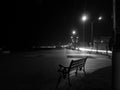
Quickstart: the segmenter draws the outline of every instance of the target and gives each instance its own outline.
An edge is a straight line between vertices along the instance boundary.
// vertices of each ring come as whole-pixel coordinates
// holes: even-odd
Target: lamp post
[[[75,49],[76,47],[76,34],[77,34],[75,29],[74,31],[73,29],[71,38],[72,42],[72,48]]]
[[[94,32],[93,34],[94,23],[96,20],[95,18],[95,20],[91,22],[91,43],[93,48],[93,44]],[[99,21],[102,20],[102,16],[100,16],[96,19]]]
[[[82,19],[81,17],[83,24],[83,46],[85,42],[85,24],[84,24],[88,18],[89,17],[85,14],[83,14]]]

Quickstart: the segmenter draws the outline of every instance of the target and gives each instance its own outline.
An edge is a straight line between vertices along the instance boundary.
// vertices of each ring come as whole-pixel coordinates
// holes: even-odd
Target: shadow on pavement
[[[102,90],[112,90],[112,66],[108,66],[110,67],[106,67],[98,70],[90,74],[88,74],[84,77],[81,79],[80,79],[79,75],[77,78],[79,79],[73,80],[72,79],[73,83],[72,81],[72,86],[70,87],[66,86],[68,87],[64,86],[63,88],[59,88],[58,90],[99,90],[97,89]]]

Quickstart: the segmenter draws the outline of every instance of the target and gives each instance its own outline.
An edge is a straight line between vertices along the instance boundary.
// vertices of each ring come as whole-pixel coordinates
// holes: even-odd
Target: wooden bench
[[[68,80],[69,86],[71,86],[70,79],[70,72],[74,70],[75,70],[76,77],[77,75],[77,71],[80,70],[80,71],[83,70],[85,76],[86,74],[85,69],[85,65],[87,58],[87,57],[84,58],[76,60],[72,60],[70,63],[69,67],[66,67],[62,65],[59,65],[58,74],[59,72],[59,78],[57,83],[57,87],[56,85],[57,88],[62,78],[65,79],[67,78]]]

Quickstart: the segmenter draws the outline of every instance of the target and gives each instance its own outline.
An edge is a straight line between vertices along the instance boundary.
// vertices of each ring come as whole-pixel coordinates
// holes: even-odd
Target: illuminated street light
[[[70,48],[75,49],[76,48],[78,41],[77,31],[75,30],[73,30],[72,33],[71,39],[72,43],[72,47]]]
[[[95,18],[95,20],[91,22],[91,37],[92,47],[93,45],[93,36],[94,38],[93,31],[93,27],[94,23],[96,20]],[[102,20],[102,16],[100,16],[96,19],[99,21]]]
[[[73,29],[72,34],[75,35],[76,33],[75,29],[74,31]]]
[[[83,46],[85,42],[85,24],[83,24]],[[81,17],[82,22],[86,22],[86,21],[88,18],[89,17],[85,14],[83,14],[82,19]]]
[[[102,20],[102,16],[101,15],[98,19],[98,20]]]
[[[82,18],[83,23],[84,22],[88,19],[87,15],[83,15]]]

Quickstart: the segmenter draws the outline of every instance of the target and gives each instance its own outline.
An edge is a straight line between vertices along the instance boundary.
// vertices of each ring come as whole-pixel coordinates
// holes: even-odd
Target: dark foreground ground
[[[101,90],[111,90],[112,86],[112,67],[111,60],[104,56],[100,55],[91,55],[88,59],[86,63],[86,71],[88,74],[84,77],[81,78],[82,72],[79,72],[78,76],[77,77],[71,76],[71,81],[72,85],[73,86],[69,87],[66,80],[63,80],[58,88],[56,89],[56,85],[58,78],[58,72],[57,74],[58,65],[61,64],[68,66],[70,62],[73,58],[69,58],[68,59],[67,54],[72,55],[80,55],[81,58],[81,54],[78,52],[73,51],[69,50],[65,50],[61,49],[63,50],[53,50],[41,51],[25,52],[2,55],[0,55],[0,79],[1,84],[0,89],[1,90],[44,90],[94,90],[98,89]]]
[[[78,76],[72,80],[72,86],[68,86],[66,83],[66,86],[63,87],[58,89],[59,90],[113,90],[112,83],[112,66],[108,66],[110,67],[106,67],[98,70],[90,74],[88,74],[82,78],[80,77],[82,76]]]

